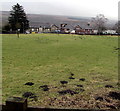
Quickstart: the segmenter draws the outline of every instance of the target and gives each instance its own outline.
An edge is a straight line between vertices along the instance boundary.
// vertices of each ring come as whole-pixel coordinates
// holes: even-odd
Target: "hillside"
[[[59,26],[61,23],[66,23],[72,26],[79,24],[80,24],[81,27],[85,28],[87,24],[91,19],[90,17],[83,17],[67,16],[51,15],[35,14],[27,14],[27,16],[30,22],[30,26],[38,27],[42,25],[42,26],[46,24],[55,24]],[[0,27],[1,27],[7,23],[8,15],[9,17],[9,12],[7,11],[4,11],[0,12],[2,16],[2,20],[0,20]],[[107,25],[110,27],[112,27],[115,23],[117,21],[109,20]]]

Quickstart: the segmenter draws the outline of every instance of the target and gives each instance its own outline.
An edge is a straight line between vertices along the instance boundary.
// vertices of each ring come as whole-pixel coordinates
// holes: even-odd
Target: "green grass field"
[[[118,50],[115,49],[118,48],[118,36],[100,36],[78,35],[69,35],[59,34],[61,35],[53,34],[21,34],[19,39],[17,35],[11,34],[7,34],[2,36],[2,45],[3,49],[2,54],[3,84],[3,104],[7,98],[11,96],[16,96],[21,97],[26,92],[31,92],[36,94],[37,99],[28,98],[29,105],[35,106],[52,107],[60,107],[57,100],[61,100],[66,97],[73,101],[77,98],[83,97],[86,102],[93,99],[95,95],[104,94],[112,90],[114,91],[117,90],[118,74]],[[84,91],[74,95],[73,96],[69,94],[61,95],[57,92],[67,89],[75,90],[79,87],[75,86],[80,84],[84,86]],[[48,85],[50,91],[44,91],[39,87],[42,85]],[[68,85],[61,85],[60,81],[68,81]],[[28,82],[32,82],[35,84],[32,86],[23,85]],[[109,85],[108,84],[113,86],[115,88],[105,88],[105,85]],[[69,79],[71,73],[74,73],[74,79]],[[52,100],[56,98],[56,103],[50,104],[51,99]],[[80,81],[79,78],[85,78],[85,81]],[[63,105],[61,107],[69,107]],[[75,107],[80,107],[79,105]]]

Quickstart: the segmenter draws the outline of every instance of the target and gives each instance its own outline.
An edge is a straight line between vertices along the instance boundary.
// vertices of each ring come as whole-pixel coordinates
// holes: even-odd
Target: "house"
[[[50,33],[51,32],[50,28],[46,27],[43,28],[43,33]]]
[[[30,26],[30,30],[29,28],[30,33],[38,33],[39,29],[39,27]]]
[[[51,31],[52,33],[56,33],[60,32],[59,27],[57,25],[53,24],[51,26]]]
[[[75,27],[71,24],[67,24],[64,29],[64,32],[68,34],[71,33],[71,32],[74,28]]]
[[[80,25],[76,25],[74,29],[76,34],[94,34],[94,31],[91,26],[90,28],[90,25],[86,24],[82,24],[82,28]]]
[[[51,32],[51,28],[49,23],[46,23],[43,27],[43,33],[47,33]]]
[[[40,23],[40,27],[39,25],[37,32],[38,30],[38,33],[47,33],[51,31],[50,23]]]
[[[66,23],[62,23],[61,25],[60,23],[60,31],[61,33],[65,33],[66,29],[67,28],[65,28],[67,24]]]
[[[89,22],[85,24],[84,23],[83,29],[84,27],[84,34],[89,34],[87,35],[94,34],[94,32],[93,28]]]
[[[41,27],[40,25],[38,32],[38,33],[42,33],[43,31],[42,25]]]
[[[84,30],[84,34],[93,34],[94,32],[95,31],[91,28],[85,28]]]
[[[75,26],[74,31],[75,29],[75,34],[84,34],[84,29],[81,28],[80,25],[76,25],[78,26]]]

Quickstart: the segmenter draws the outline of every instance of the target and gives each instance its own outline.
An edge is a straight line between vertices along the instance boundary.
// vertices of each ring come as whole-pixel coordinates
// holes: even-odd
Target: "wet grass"
[[[61,34],[63,35],[53,34],[21,34],[19,39],[15,34],[8,34],[2,36],[3,42],[3,54],[2,58],[3,70],[3,104],[9,96],[15,96],[22,97],[23,93],[29,92],[33,93],[37,98],[37,102],[28,97],[29,105],[51,107],[46,98],[61,98],[61,95],[57,92],[63,93],[68,97],[70,96],[71,100],[75,96],[81,96],[83,95],[85,99],[90,100],[90,94],[98,93],[98,90],[113,90],[113,91],[117,90],[118,75],[118,49],[117,51],[118,46],[117,42],[118,36],[106,36],[72,35],[67,35]],[[109,88],[105,88],[105,85],[113,85]],[[61,81],[67,81],[67,84],[62,84]],[[32,83],[32,85],[24,85],[27,83]],[[68,93],[76,93],[72,96]],[[48,87],[39,88],[46,85]],[[83,88],[79,87],[80,84]],[[77,93],[75,92],[77,89]]]

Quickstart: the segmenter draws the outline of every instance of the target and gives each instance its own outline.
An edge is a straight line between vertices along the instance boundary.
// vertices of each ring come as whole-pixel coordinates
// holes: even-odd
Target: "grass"
[[[57,92],[66,89],[75,89],[77,84],[83,84],[85,91],[77,96],[82,95],[88,100],[90,99],[89,93],[94,92],[92,93],[96,93],[100,90],[107,90],[103,87],[107,84],[112,84],[114,87],[114,89],[107,89],[110,90],[117,90],[118,74],[118,51],[114,49],[118,47],[118,36],[98,36],[80,35],[48,34],[21,34],[19,39],[17,35],[11,34],[6,35],[2,35],[3,43],[2,41],[3,47],[3,54],[2,58],[3,72],[3,104],[7,98],[11,96],[16,96],[21,97],[24,92],[33,92],[38,96],[38,100],[36,101],[29,99],[29,105],[38,106],[44,106],[49,107],[48,98],[62,98]],[[49,91],[42,91],[39,87],[42,85],[48,85],[50,89]],[[69,83],[63,87],[60,83],[61,80],[65,80]],[[33,86],[29,86],[23,85],[27,82],[33,82],[34,84]],[[74,75],[75,79],[73,80],[69,79],[71,71]],[[85,81],[79,81],[80,78],[85,78]],[[71,98],[75,97],[68,94],[66,96]]]

